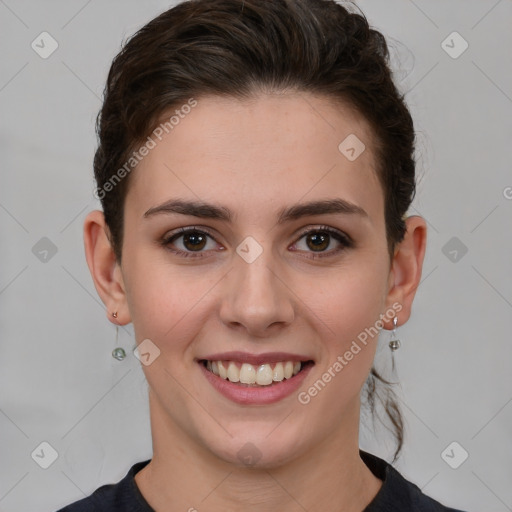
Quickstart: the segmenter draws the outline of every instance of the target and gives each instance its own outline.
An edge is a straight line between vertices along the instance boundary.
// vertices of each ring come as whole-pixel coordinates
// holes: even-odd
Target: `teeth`
[[[284,376],[287,380],[288,379],[292,376],[293,372],[293,364],[291,361],[287,361],[284,366]]]
[[[226,379],[227,379],[227,370],[224,366],[221,360],[217,363],[218,367],[218,374],[221,378]]]
[[[239,382],[243,384],[264,386],[290,378],[298,373],[301,368],[301,362],[296,362],[288,361],[276,363],[273,369],[270,364],[263,364],[255,366],[248,363],[242,363],[240,369],[234,361],[206,361],[206,368],[216,375],[235,383]]]
[[[239,371],[240,382],[246,384],[254,384],[256,381],[256,371],[254,367],[250,364],[245,363],[241,365],[240,372]]]
[[[280,362],[276,364],[276,365],[273,372],[273,380],[276,381],[282,381],[284,378],[284,369],[283,364]]]
[[[273,373],[271,368],[269,364],[260,365],[256,373],[256,383],[259,385],[268,385],[272,383],[273,379]]]
[[[240,372],[238,368],[235,363],[231,362],[230,361],[229,366],[227,372],[227,378],[232,382],[239,382],[240,378]]]

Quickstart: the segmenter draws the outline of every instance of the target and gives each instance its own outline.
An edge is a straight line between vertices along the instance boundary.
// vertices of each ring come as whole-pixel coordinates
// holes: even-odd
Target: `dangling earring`
[[[115,343],[116,347],[113,349],[112,353],[112,357],[117,360],[121,361],[125,359],[126,355],[125,351],[122,347],[118,347],[118,330],[119,327],[116,323],[116,330]],[[115,318],[117,318],[117,312],[113,312],[112,315]]]
[[[390,348],[393,352],[400,348],[401,344],[400,340],[398,339],[397,338],[396,333],[397,321],[397,317],[396,315],[393,319],[393,325],[394,323],[391,339],[389,343]]]
[[[391,337],[391,339],[389,342],[389,346],[391,351],[392,367],[392,372],[396,372],[395,365],[395,361],[394,352],[400,348],[401,343],[396,334],[397,321],[397,317],[396,315],[393,319],[393,329]]]

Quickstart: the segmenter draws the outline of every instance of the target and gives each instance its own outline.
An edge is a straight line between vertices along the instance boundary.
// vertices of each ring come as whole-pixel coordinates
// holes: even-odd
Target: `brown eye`
[[[308,234],[306,240],[309,247],[313,249],[324,250],[329,246],[330,239],[330,235],[323,232],[315,232],[311,234]]]
[[[195,251],[203,249],[206,244],[206,237],[203,233],[197,232],[189,232],[189,233],[182,235],[183,239],[183,244],[187,250]]]
[[[327,226],[303,231],[298,241],[305,239],[303,244],[297,242],[293,247],[295,249],[309,253],[304,256],[312,259],[333,256],[348,248],[354,247],[354,244],[350,237]],[[332,250],[327,250],[334,240],[339,247]]]
[[[161,244],[171,252],[184,257],[203,257],[207,251],[204,251],[209,239],[213,239],[212,235],[202,230],[195,228],[181,228],[176,232],[163,238]],[[178,241],[182,239],[181,244],[182,250],[180,247]],[[179,248],[174,248],[176,243]]]

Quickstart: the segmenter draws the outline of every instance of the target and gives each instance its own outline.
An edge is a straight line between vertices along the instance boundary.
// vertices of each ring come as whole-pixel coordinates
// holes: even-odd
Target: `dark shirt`
[[[462,511],[446,507],[422,493],[416,485],[408,481],[392,466],[384,460],[364,451],[360,450],[360,456],[375,476],[384,482],[373,501],[361,512],[462,512]],[[56,512],[156,512],[149,505],[138,488],[134,478],[135,474],[147,465],[151,460],[147,460],[133,465],[125,477],[116,484],[110,484],[100,487],[88,497],[84,498],[61,509]]]

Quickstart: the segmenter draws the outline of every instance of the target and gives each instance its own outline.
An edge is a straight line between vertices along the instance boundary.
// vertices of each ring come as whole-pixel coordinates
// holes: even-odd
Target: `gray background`
[[[116,330],[107,320],[85,262],[81,227],[86,213],[100,205],[93,197],[92,158],[96,145],[94,124],[108,68],[123,39],[172,4],[164,1],[28,1],[0,0],[0,47],[2,51],[0,78],[0,232],[0,512],[51,511],[92,493],[98,486],[120,480],[134,462],[152,457],[146,385],[139,361],[131,353],[134,343],[131,325],[119,330],[119,344],[129,352],[124,362],[112,359]],[[510,52],[512,45],[512,2],[508,0],[437,1],[371,0],[358,2],[372,24],[390,38],[397,79],[411,109],[418,133],[418,193],[410,213],[422,214],[429,223],[429,239],[423,275],[410,322],[398,330],[403,346],[395,355],[407,432],[404,454],[396,465],[403,475],[436,499],[471,512],[512,510],[512,346],[510,333],[512,326],[512,175],[511,171],[512,95]],[[389,460],[393,442],[382,428],[373,432],[369,423],[361,432],[361,446]],[[60,46],[47,60],[40,57],[30,45],[45,30]],[[36,461],[43,441],[54,447],[59,457],[45,470]],[[377,365],[389,367],[388,332],[382,332]],[[462,460],[465,450],[470,456],[456,469],[451,468]],[[459,56],[465,40],[470,46]]]

